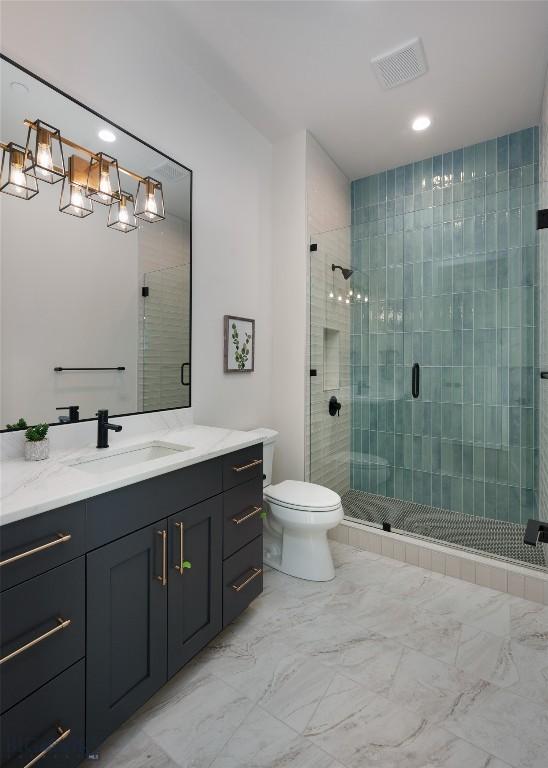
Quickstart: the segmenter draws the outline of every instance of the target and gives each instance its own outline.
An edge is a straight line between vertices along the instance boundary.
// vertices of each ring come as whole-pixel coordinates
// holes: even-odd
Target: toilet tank
[[[248,431],[263,441],[263,487],[270,485],[272,481],[272,469],[275,443],[278,433],[272,429],[264,428],[260,428]]]

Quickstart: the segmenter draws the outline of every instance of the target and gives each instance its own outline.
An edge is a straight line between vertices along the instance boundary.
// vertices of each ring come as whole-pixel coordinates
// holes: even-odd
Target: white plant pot
[[[47,459],[49,456],[49,442],[48,437],[40,441],[32,441],[26,440],[24,450],[25,459],[28,461],[38,461]]]

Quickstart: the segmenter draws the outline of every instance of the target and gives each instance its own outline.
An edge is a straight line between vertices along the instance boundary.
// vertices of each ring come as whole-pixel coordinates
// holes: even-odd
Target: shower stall
[[[539,236],[535,225],[539,203],[539,128],[532,128],[356,180],[351,187],[351,227],[314,235],[310,243],[310,321],[309,478],[341,494],[346,518],[545,569],[545,549],[523,544],[525,523],[542,515],[539,506],[540,303]]]

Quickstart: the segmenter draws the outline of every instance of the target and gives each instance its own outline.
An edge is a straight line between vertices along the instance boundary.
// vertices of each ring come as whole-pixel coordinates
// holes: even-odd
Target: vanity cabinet
[[[1,639],[0,643],[1,739],[0,767],[19,768],[30,765],[75,767],[125,720],[244,609],[262,590],[262,444],[144,481],[2,527],[0,533],[2,591],[0,595]]]
[[[167,673],[169,678],[210,641],[222,628],[222,522],[223,500],[220,495],[171,517],[168,522],[169,564],[169,574],[167,586],[168,604],[168,646]]]
[[[87,658],[86,687],[87,735],[88,750],[93,750],[119,725],[166,682],[167,576],[166,572],[167,542],[167,520],[164,519],[89,553],[87,557]]]

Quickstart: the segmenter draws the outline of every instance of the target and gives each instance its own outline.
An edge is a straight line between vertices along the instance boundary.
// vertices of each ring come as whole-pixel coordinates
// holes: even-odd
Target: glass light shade
[[[107,226],[121,232],[127,233],[136,229],[137,225],[134,212],[134,200],[132,195],[125,192],[120,192],[120,199],[114,202],[110,208],[108,222]]]
[[[59,182],[65,178],[65,168],[61,137],[59,130],[37,119],[33,124],[29,126],[25,151],[25,164],[24,173],[33,176],[39,181],[43,181],[52,184]]]
[[[160,182],[150,177],[145,177],[138,185],[135,207],[135,216],[147,222],[156,222],[165,219],[165,213],[162,186]]]
[[[25,149],[21,146],[10,142],[3,151],[0,178],[0,191],[20,198],[21,199],[28,200],[38,194],[38,185],[36,179],[32,176],[24,173]]]
[[[69,214],[79,218],[84,218],[93,212],[93,201],[86,196],[88,164],[86,160],[74,155],[69,158],[69,169],[68,174],[63,181],[59,209],[61,212]]]
[[[109,156],[104,153],[98,153],[96,157],[92,157],[89,164],[86,193],[89,198],[98,203],[109,206],[120,199],[120,184],[118,164],[116,159]]]

